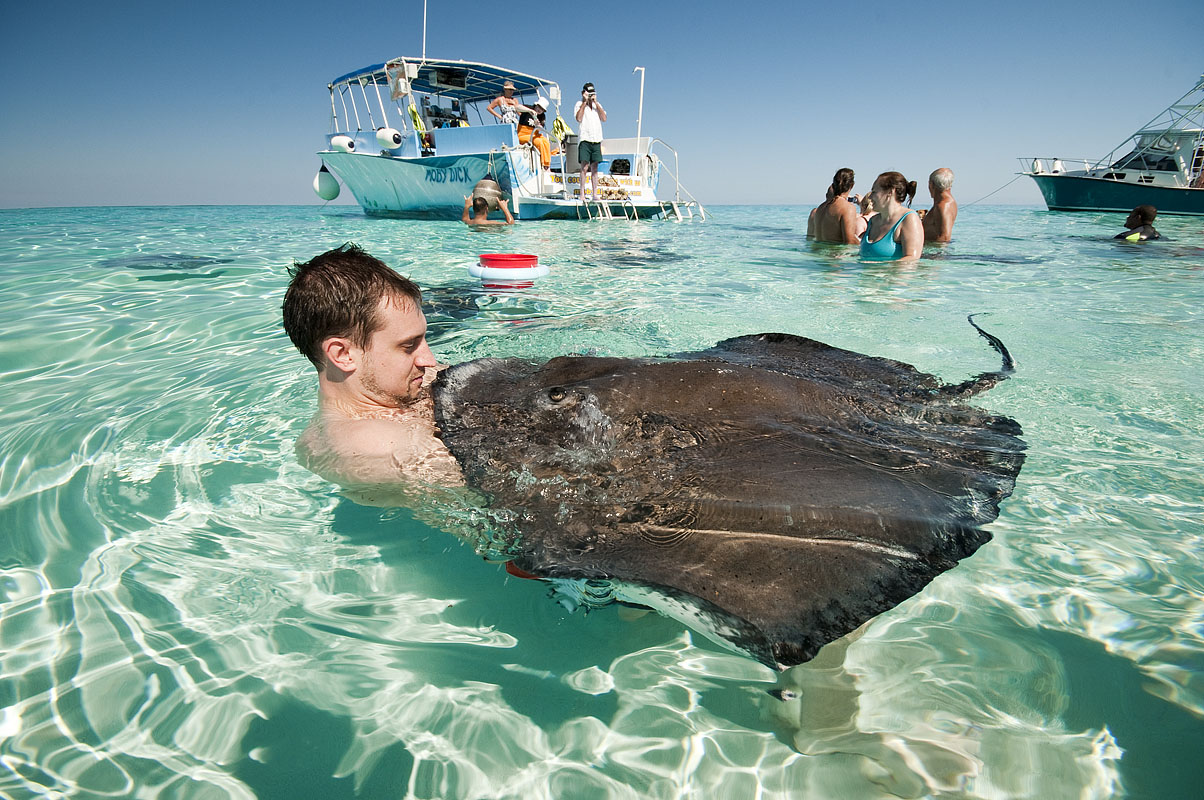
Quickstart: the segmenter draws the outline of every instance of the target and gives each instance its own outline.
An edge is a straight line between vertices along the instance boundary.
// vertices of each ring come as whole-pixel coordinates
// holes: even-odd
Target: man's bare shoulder
[[[430,400],[426,399],[407,409],[381,416],[353,417],[329,411],[319,412],[296,442],[297,459],[310,470],[344,487],[382,485],[416,481],[446,485],[462,485],[458,465],[436,434]]]

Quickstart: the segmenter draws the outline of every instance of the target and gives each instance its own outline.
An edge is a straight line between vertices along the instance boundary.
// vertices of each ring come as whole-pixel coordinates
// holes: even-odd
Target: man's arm
[[[502,211],[505,218],[505,224],[510,225],[514,224],[514,219],[508,205],[509,201],[504,198],[499,200],[499,207]]]
[[[948,241],[951,237],[951,232],[957,211],[955,204],[951,200],[935,205],[933,209],[923,216],[923,223],[922,227],[926,240],[931,242],[942,241]]]
[[[470,218],[471,196],[465,196],[464,201],[464,208],[462,214],[461,221],[466,224],[470,224]]]
[[[583,117],[585,106],[585,100],[578,102],[574,110],[574,115],[577,122],[580,123]]]
[[[604,109],[600,103],[594,98],[594,106],[599,116],[600,121],[605,122],[607,121],[607,115]]]
[[[807,238],[815,238],[816,233],[815,230],[815,219],[818,209],[813,207],[809,215],[807,229]]]

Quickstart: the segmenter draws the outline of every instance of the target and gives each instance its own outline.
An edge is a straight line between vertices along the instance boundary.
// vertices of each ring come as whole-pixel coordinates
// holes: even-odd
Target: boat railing
[[[1023,174],[1060,174],[1072,171],[1083,171],[1089,174],[1099,171],[1108,169],[1108,163],[1104,161],[1094,161],[1082,158],[1068,159],[1053,157],[1019,157]]]
[[[1126,173],[1134,173],[1140,176],[1149,176],[1153,174],[1165,175],[1160,181],[1167,181],[1162,185],[1174,185],[1186,188],[1195,187],[1204,173],[1204,154],[1195,156],[1190,164],[1185,161],[1179,170],[1173,173],[1143,169],[1138,167],[1118,168],[1109,160],[1093,161],[1089,159],[1064,159],[1053,157],[1019,157],[1022,169],[1020,174],[1034,176],[1079,173],[1086,177],[1093,178],[1123,180]],[[1143,177],[1138,180],[1150,182],[1151,178]]]
[[[666,215],[672,213],[675,219],[679,221],[683,220],[683,212],[688,218],[692,218],[694,209],[697,209],[702,219],[706,219],[708,214],[703,206],[681,182],[679,176],[679,158],[676,150],[659,138],[652,138],[646,155],[658,159],[662,170],[667,168],[667,160],[656,155],[654,151],[658,145],[672,155],[673,168],[669,173],[675,184],[673,201],[662,202],[662,207]]]

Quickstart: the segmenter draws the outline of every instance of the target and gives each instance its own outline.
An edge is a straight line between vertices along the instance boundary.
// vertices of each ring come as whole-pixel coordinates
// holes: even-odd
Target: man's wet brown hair
[[[378,309],[382,298],[390,298],[402,308],[407,301],[417,308],[421,307],[421,290],[415,283],[403,277],[354,243],[347,243],[340,247],[327,251],[304,263],[295,263],[289,271],[291,278],[282,307],[284,329],[295,346],[320,370],[323,366],[322,342],[331,337],[346,337],[359,347],[366,348],[373,333],[381,327]]]
[[[1133,209],[1133,213],[1137,214],[1144,224],[1150,224],[1156,219],[1157,211],[1153,205],[1144,204],[1138,206]]]

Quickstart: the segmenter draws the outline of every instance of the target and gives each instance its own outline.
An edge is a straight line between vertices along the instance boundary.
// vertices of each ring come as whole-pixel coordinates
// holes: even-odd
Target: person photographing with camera
[[[585,183],[587,171],[592,175],[592,192],[594,199],[598,200],[598,166],[602,159],[601,143],[603,139],[602,124],[607,118],[606,112],[597,99],[594,85],[590,82],[583,84],[581,100],[574,107],[574,116],[579,125],[578,157],[580,164],[580,191],[582,199],[585,199]]]

